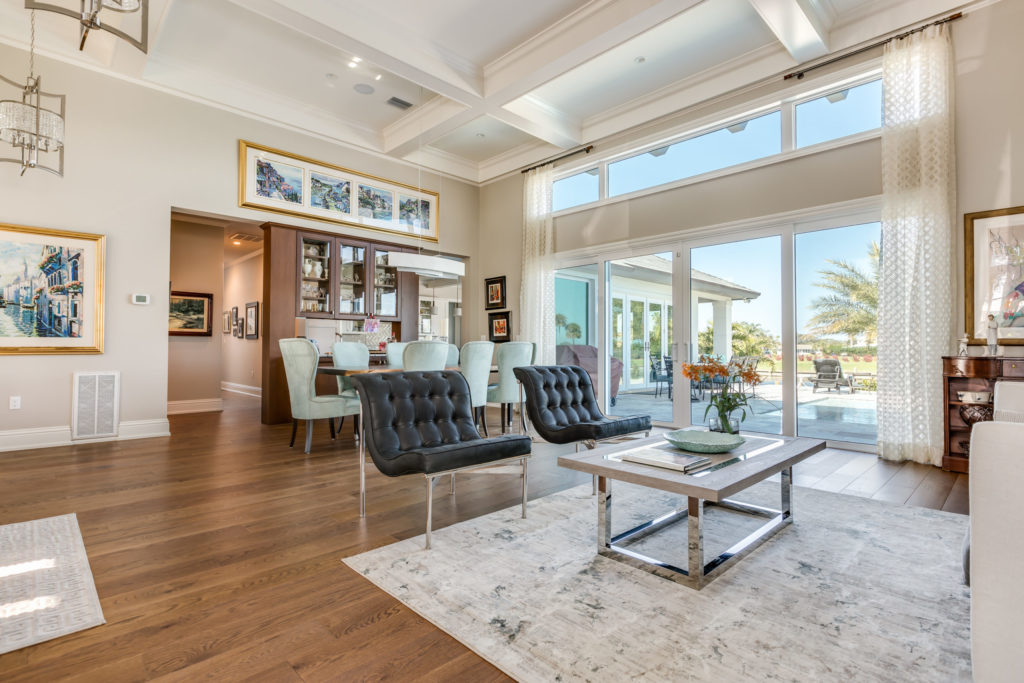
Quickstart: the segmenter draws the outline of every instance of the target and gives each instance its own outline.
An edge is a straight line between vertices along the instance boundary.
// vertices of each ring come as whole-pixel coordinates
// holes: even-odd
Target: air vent
[[[411,108],[413,104],[394,96],[387,100],[387,103],[400,109],[405,110]]]
[[[240,232],[230,235],[229,239],[237,241],[257,243],[264,241],[262,235],[257,235]]]
[[[119,423],[119,371],[107,372],[74,372],[73,396],[72,439],[84,439],[113,436],[117,435]]]

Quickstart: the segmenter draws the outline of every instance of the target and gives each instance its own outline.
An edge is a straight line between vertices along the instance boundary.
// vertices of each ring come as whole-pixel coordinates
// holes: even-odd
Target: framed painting
[[[998,345],[1024,345],[1024,206],[965,214],[965,310],[966,332],[970,345],[983,345],[987,343],[987,335],[990,325],[995,328]]]
[[[96,354],[103,353],[105,237],[101,235],[4,224],[0,224],[0,354]]]
[[[415,237],[434,242],[438,241],[439,212],[439,193],[347,169],[343,167],[240,140],[239,145],[239,206]]]
[[[172,291],[170,296],[169,315],[169,336],[212,336],[212,317],[213,295],[208,293],[201,293]]]
[[[506,308],[506,276],[499,276],[485,279],[485,310],[501,309]]]
[[[239,310],[237,306],[231,308],[231,330],[233,333],[237,326],[239,318]]]
[[[246,304],[245,308],[244,335],[246,339],[254,340],[258,339],[259,325],[259,302],[251,302]]]
[[[489,314],[489,340],[497,343],[511,341],[511,312],[508,311]]]
[[[223,311],[222,329],[222,333],[226,334],[230,334],[232,332],[231,311]]]

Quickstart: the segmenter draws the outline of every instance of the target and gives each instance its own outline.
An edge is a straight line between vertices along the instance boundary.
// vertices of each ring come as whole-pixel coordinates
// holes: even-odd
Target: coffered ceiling
[[[67,18],[40,11],[37,18],[40,53],[209,102],[480,183],[568,149],[619,132],[914,23],[941,15],[963,4],[963,0],[520,0],[512,3],[475,0],[150,0],[150,51],[146,55],[102,32],[93,32],[83,52],[77,50],[77,25]],[[0,42],[26,47],[29,15],[22,0],[0,0]]]

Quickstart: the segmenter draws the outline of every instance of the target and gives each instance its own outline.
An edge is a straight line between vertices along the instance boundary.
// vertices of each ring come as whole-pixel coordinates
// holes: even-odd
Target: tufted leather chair
[[[535,430],[547,441],[560,444],[603,440],[651,429],[651,416],[633,416],[616,419],[610,419],[603,414],[598,404],[590,376],[584,369],[578,366],[525,366],[513,370],[525,389],[527,411]]]
[[[523,470],[523,517],[526,513],[526,486],[527,460],[531,450],[531,438],[519,435],[507,435],[485,439],[478,434],[474,421],[469,386],[465,378],[457,371],[407,371],[363,374],[351,378],[361,400],[364,436],[360,441],[361,516],[365,516],[365,450],[369,450],[372,461],[381,472],[389,476],[423,474],[427,481],[427,506],[426,547],[430,547],[431,514],[433,486],[438,475],[453,475],[452,490],[454,494],[454,472],[488,466],[507,460],[520,460]]]

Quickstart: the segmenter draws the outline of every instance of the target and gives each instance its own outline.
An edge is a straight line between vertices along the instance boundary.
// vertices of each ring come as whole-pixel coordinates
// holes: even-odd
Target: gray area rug
[[[509,675],[523,681],[717,680],[848,681],[970,681],[969,591],[961,582],[960,545],[969,519],[964,516],[794,487],[794,522],[698,592],[596,554],[596,501],[588,485],[529,502],[529,519],[521,520],[518,506],[435,531],[429,552],[420,536],[345,559],[345,563]],[[619,532],[681,504],[679,497],[615,482],[614,532]],[[706,552],[724,551],[747,528],[757,528],[762,520],[709,506],[706,516]],[[644,550],[685,567],[685,522],[649,538]],[[777,508],[778,485],[765,481],[736,498]]]
[[[105,623],[76,516],[70,514],[60,516],[0,526],[0,654],[55,638]]]

